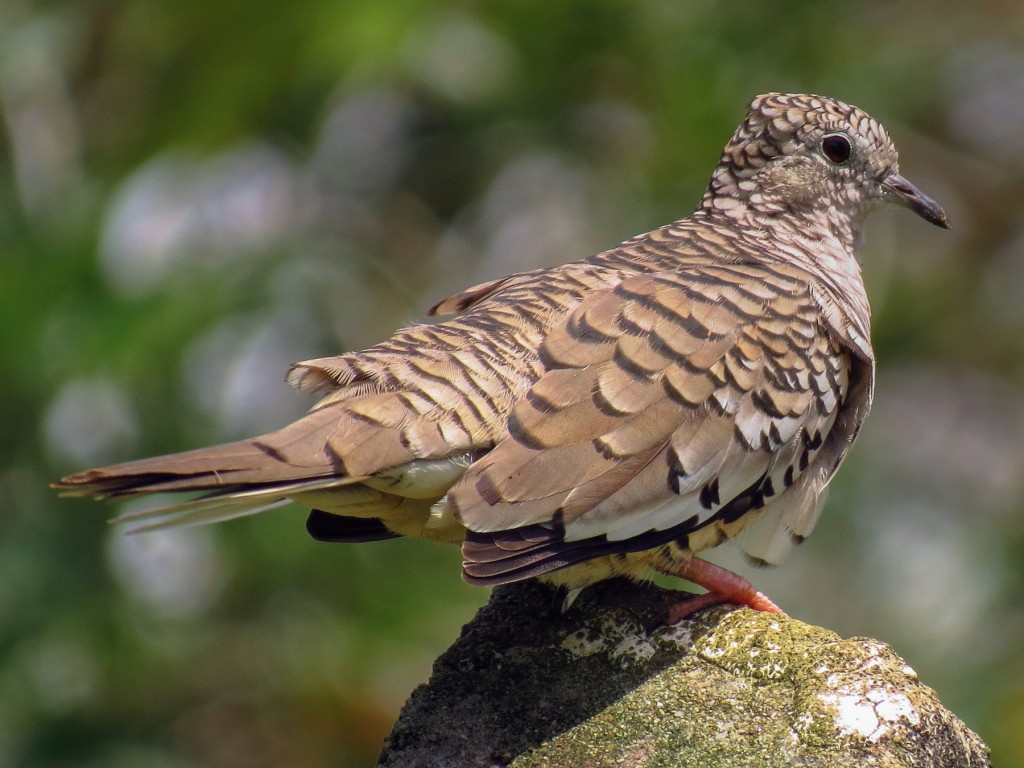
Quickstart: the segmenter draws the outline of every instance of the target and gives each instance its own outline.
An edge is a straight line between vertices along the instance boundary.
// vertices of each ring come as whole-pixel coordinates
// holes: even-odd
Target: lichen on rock
[[[385,746],[381,767],[510,766],[514,768],[634,766],[862,766],[989,766],[987,748],[887,645],[871,639],[848,639],[790,618],[726,606],[705,610],[671,627],[662,623],[669,604],[679,599],[678,593],[616,580],[590,589],[564,614],[556,593],[539,583],[524,583],[498,589],[455,644],[436,663],[431,681],[413,693]]]

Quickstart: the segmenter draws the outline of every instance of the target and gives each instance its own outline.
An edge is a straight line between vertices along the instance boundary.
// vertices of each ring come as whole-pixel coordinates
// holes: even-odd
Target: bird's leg
[[[664,572],[691,582],[705,588],[707,592],[670,606],[667,624],[673,624],[698,611],[716,604],[727,602],[761,611],[780,614],[785,614],[775,603],[762,593],[756,590],[747,579],[727,569],[696,557],[691,557],[673,569]]]

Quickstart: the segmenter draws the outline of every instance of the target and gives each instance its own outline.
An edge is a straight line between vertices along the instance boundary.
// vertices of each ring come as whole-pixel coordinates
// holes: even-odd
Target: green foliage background
[[[870,223],[864,256],[880,367],[875,413],[839,479],[818,533],[781,570],[747,573],[796,617],[846,633],[886,639],[994,749],[997,765],[1024,764],[1024,598],[1024,218],[1024,6],[1006,0],[938,7],[928,2],[784,2],[337,0],[170,3],[153,0],[4,0],[0,19],[0,766],[369,766],[405,697],[487,595],[460,583],[458,552],[420,541],[333,548],[306,540],[301,511],[291,508],[208,529],[126,538],[103,523],[113,509],[56,499],[46,483],[72,469],[243,437],[281,425],[310,405],[282,383],[287,362],[368,345],[458,288],[508,272],[576,259],[689,212],[750,97],[767,89],[819,92],[857,103],[886,123],[902,152],[902,172],[948,207],[955,231],[945,234],[904,213],[879,213]]]

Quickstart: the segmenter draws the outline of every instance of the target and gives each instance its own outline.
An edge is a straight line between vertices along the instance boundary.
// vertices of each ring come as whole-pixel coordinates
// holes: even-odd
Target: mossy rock
[[[844,639],[830,631],[786,617],[726,606],[706,610],[672,627],[663,623],[668,605],[679,600],[679,593],[615,580],[587,590],[568,611],[562,612],[558,592],[536,582],[499,588],[453,646],[437,660],[430,682],[414,691],[385,746],[379,765],[387,768],[496,767],[521,768],[719,766],[780,766],[979,767],[990,765],[986,746],[920,682],[915,672],[885,644],[866,638]]]

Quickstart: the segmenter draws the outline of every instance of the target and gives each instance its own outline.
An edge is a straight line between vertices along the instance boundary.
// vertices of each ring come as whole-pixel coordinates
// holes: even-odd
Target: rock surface
[[[725,606],[708,609],[672,627],[662,623],[667,608],[680,593],[613,580],[587,590],[567,612],[561,613],[559,593],[537,582],[501,587],[436,664],[430,682],[413,692],[385,746],[379,765],[386,768],[496,767],[715,766],[882,766],[989,766],[988,748],[920,682],[914,671],[884,643],[864,638],[843,639],[832,632],[785,617]]]

